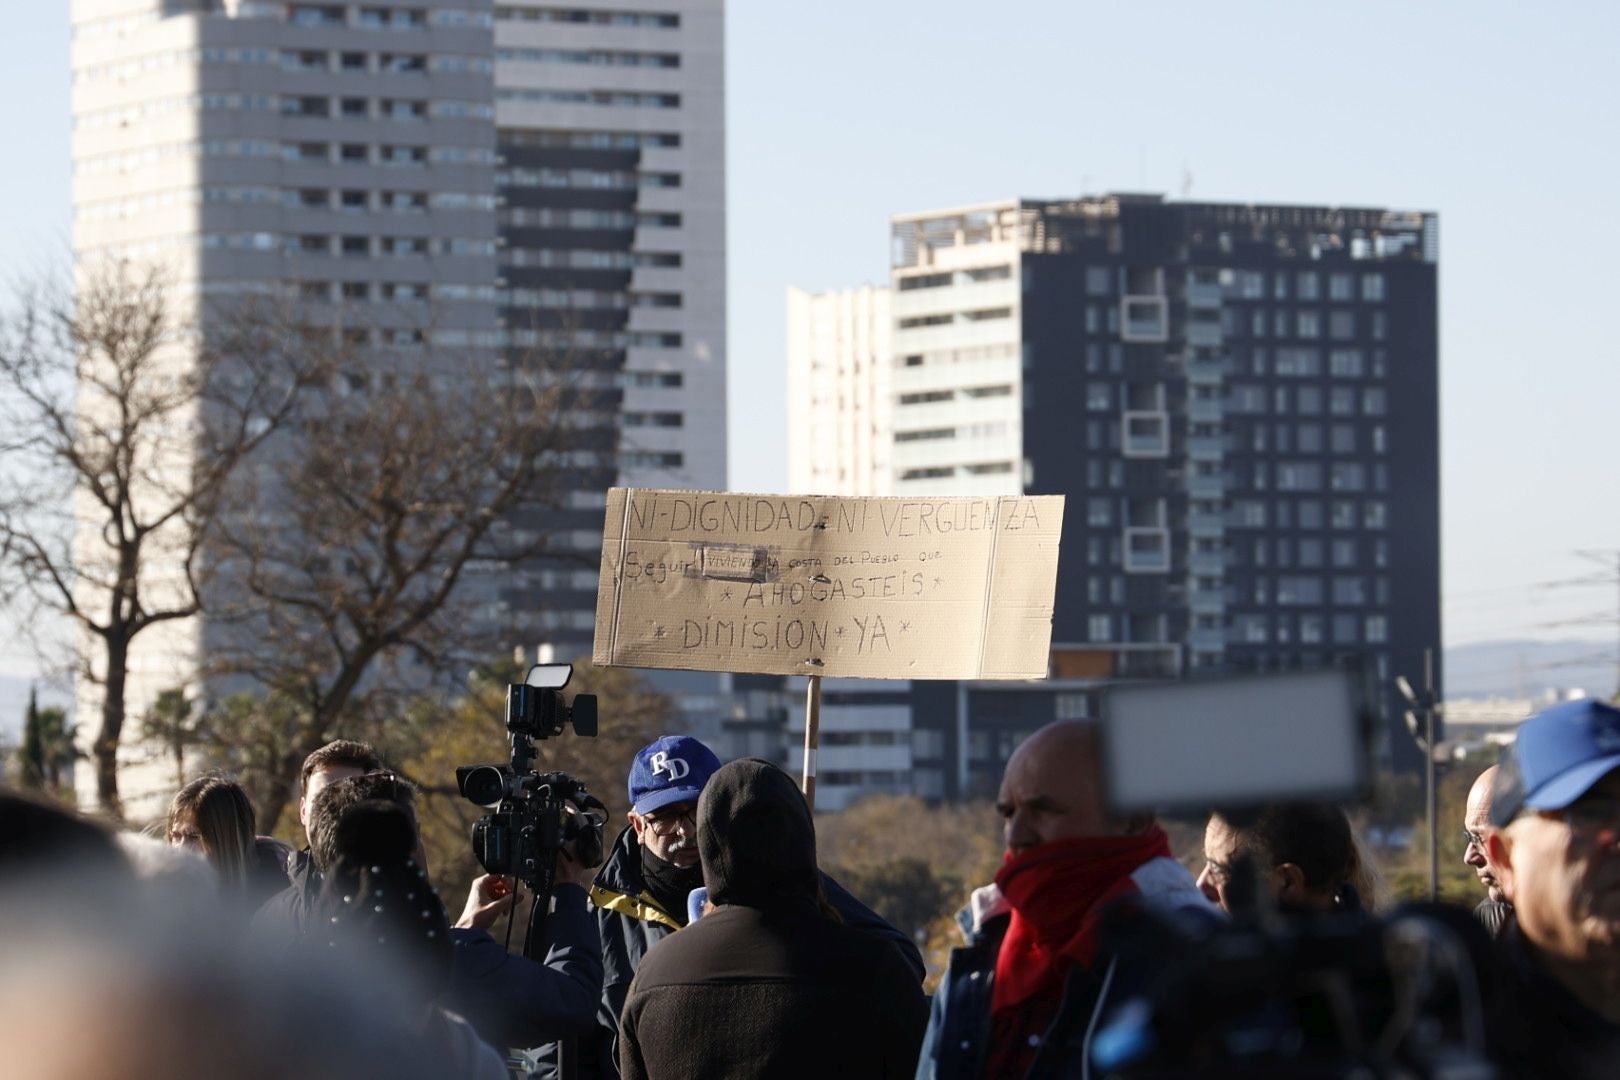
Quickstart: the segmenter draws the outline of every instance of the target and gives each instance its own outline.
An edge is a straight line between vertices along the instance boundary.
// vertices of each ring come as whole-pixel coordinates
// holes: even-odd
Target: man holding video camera
[[[449,932],[454,948],[445,1005],[466,1018],[484,1040],[498,1047],[530,1047],[556,1039],[588,1034],[592,1030],[601,977],[599,938],[586,907],[585,887],[594,872],[569,858],[566,851],[560,854],[552,910],[547,925],[551,948],[543,962],[511,953],[487,931],[519,898],[512,886],[486,874],[474,882],[463,915]],[[324,787],[313,800],[308,817],[314,866],[324,875],[335,859],[331,846],[338,822],[354,805],[378,800],[399,806],[415,828],[415,792],[412,784],[389,773],[375,772],[343,779]],[[421,865],[425,859],[418,837],[416,859]]]
[[[1492,1030],[1499,1062],[1513,1077],[1620,1077],[1620,709],[1590,699],[1560,704],[1522,723],[1513,747],[1504,754],[1493,790],[1491,822],[1496,828],[1484,838],[1513,913],[1500,941],[1501,959]]]
[[[1167,836],[1150,814],[1120,821],[1110,818],[1103,805],[1098,735],[1094,724],[1063,720],[1040,729],[1017,748],[1006,766],[996,808],[1004,820],[1006,859],[994,885],[975,892],[971,907],[974,924],[970,945],[953,951],[945,979],[935,996],[917,1074],[922,1079],[1082,1075],[1097,1017],[1109,1006],[1109,988],[1122,980],[1100,937],[1103,910],[1125,901],[1173,919],[1217,921],[1219,913],[1200,891],[1191,874],[1172,858]]]
[[[637,752],[630,769],[628,825],[617,838],[590,891],[602,940],[604,974],[595,1065],[600,1076],[616,1076],[616,1045],[619,1022],[631,982],[646,951],[665,936],[688,925],[687,896],[704,883],[697,843],[696,809],[699,796],[721,762],[707,746],[689,735],[663,736]],[[920,981],[924,970],[916,945],[824,874],[820,876],[826,897],[848,926],[895,944]]]

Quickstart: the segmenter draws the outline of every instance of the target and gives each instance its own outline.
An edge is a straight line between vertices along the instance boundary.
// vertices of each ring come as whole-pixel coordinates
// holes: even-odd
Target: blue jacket
[[[602,981],[602,956],[597,928],[587,908],[584,890],[575,884],[559,884],[553,889],[554,904],[546,925],[552,944],[543,963],[511,953],[486,931],[454,928],[449,932],[455,945],[450,985],[443,1004],[469,1021],[485,1041],[501,1047],[526,1047],[592,1033]]]

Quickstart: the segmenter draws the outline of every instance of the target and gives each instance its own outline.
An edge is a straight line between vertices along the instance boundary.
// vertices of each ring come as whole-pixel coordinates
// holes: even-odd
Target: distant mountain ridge
[[[1512,640],[1482,642],[1445,649],[1444,657],[1444,690],[1447,698],[1539,697],[1548,692],[1580,689],[1597,698],[1614,695],[1620,676],[1617,666],[1620,644],[1611,639],[1560,641]]]

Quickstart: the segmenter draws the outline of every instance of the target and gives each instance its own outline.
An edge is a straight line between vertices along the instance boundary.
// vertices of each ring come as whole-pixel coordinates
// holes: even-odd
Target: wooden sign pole
[[[809,675],[807,681],[806,714],[802,787],[806,801],[813,813],[815,806],[816,772],[816,760],[819,732],[821,697],[821,675]]]

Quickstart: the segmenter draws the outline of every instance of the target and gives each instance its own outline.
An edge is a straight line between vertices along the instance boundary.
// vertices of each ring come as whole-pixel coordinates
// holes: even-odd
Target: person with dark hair
[[[14,878],[30,872],[80,868],[113,876],[132,876],[133,871],[111,831],[95,821],[38,796],[0,787],[0,878]]]
[[[255,864],[256,814],[243,788],[223,776],[209,774],[192,781],[180,789],[171,801],[167,818],[167,840],[171,845],[197,852],[206,858],[218,874],[223,888],[230,894],[246,893]]]
[[[1280,909],[1302,911],[1363,910],[1365,896],[1369,899],[1371,876],[1362,859],[1349,820],[1341,809],[1333,805],[1299,803],[1266,806],[1236,823],[1217,813],[1207,823],[1204,842],[1205,865],[1197,880],[1202,893],[1230,914],[1233,910],[1234,869],[1246,857]]]
[[[383,771],[383,765],[379,755],[368,743],[338,738],[307,755],[300,772],[299,820],[309,838],[311,812],[316,798],[327,786],[340,780]],[[286,863],[287,885],[263,904],[254,922],[268,936],[291,940],[300,934],[321,887],[320,877],[307,849],[291,854]]]
[[[446,933],[452,947],[450,977],[444,1003],[471,1022],[487,1043],[505,1047],[531,1047],[592,1032],[602,979],[600,938],[586,904],[585,888],[595,871],[576,862],[561,854],[546,930],[552,946],[543,962],[508,952],[488,931],[498,914],[515,903],[517,890],[502,886],[504,901],[490,902],[485,897],[496,880],[487,874],[474,881],[463,918]],[[309,816],[312,862],[323,878],[341,859],[344,841],[343,824],[352,808],[381,802],[395,807],[411,827],[413,859],[425,875],[427,867],[416,824],[415,789],[408,781],[387,773],[370,773],[332,783],[317,795]],[[319,918],[310,921],[312,929],[323,928]]]
[[[447,1076],[477,1080],[503,1080],[507,1075],[503,1057],[478,1038],[470,1024],[441,1005],[449,990],[454,952],[447,915],[416,856],[421,848],[414,820],[398,802],[375,800],[347,801],[330,797],[338,793],[336,786],[321,797],[325,809],[336,811],[318,819],[316,858],[322,862],[324,887],[315,907],[314,932],[303,946],[321,952],[333,949],[360,970],[389,969],[404,972],[412,981],[421,1010],[416,1018],[401,1018],[430,1054],[438,1056],[448,1068]]]
[[[681,931],[663,939],[645,955],[631,984],[621,1022],[618,1069],[625,1080],[680,1078],[868,1078],[910,1076],[928,1011],[916,977],[898,950],[831,917],[822,902],[812,814],[793,780],[771,763],[741,759],[719,768],[705,786],[697,806],[697,837],[704,879],[714,909]]]

